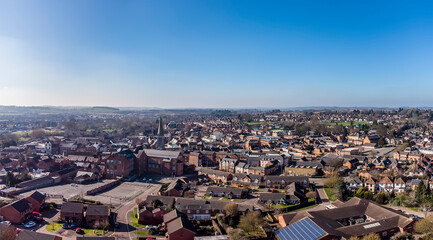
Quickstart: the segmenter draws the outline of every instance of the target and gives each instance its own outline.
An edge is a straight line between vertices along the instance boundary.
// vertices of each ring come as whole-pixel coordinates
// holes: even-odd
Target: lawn
[[[130,216],[131,216],[132,225],[135,227],[146,227],[146,225],[143,225],[138,223],[138,219],[135,214],[135,213],[137,210],[137,208],[133,208],[135,209],[132,211]]]
[[[311,208],[318,206],[318,204],[313,204],[315,205],[308,206],[303,208],[297,209],[295,211],[303,210]]]
[[[353,126],[361,125],[365,125],[369,123],[365,122],[353,121]],[[351,122],[339,122],[338,121],[338,125],[346,126],[350,126],[351,124]],[[333,122],[334,123],[329,123],[329,125],[336,125],[337,123]]]
[[[55,232],[62,228],[62,224],[60,223],[54,223],[54,225],[49,224],[49,225],[46,226],[46,230],[50,232]]]
[[[338,199],[331,193],[331,189],[329,188],[324,188],[324,190],[330,201],[335,201]]]
[[[250,125],[254,125],[269,124],[273,124],[276,122],[243,122],[246,124],[252,126]]]
[[[210,199],[210,196],[203,196],[202,199]]]
[[[233,199],[229,199],[224,197],[222,198],[220,198],[220,200],[227,201],[231,201]]]
[[[419,208],[408,208],[416,212],[420,211],[419,210]]]
[[[135,231],[135,234],[138,235],[150,235],[148,231]]]
[[[104,234],[103,230],[101,229],[94,230],[96,229],[90,229],[82,228],[82,230],[84,233],[84,235],[100,235]]]
[[[289,207],[293,205],[286,205],[280,204],[274,205],[275,204],[271,205],[271,208],[278,209],[288,208]]]

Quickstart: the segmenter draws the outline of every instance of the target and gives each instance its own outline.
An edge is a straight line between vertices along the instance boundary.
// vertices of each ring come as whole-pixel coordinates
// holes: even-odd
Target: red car
[[[33,215],[34,219],[38,221],[42,221],[43,219],[42,214],[38,212],[33,212]]]

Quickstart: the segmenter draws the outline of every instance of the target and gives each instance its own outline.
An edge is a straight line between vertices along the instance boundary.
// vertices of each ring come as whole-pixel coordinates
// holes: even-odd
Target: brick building
[[[105,159],[106,173],[106,178],[126,177],[132,174],[134,170],[134,166],[136,159],[136,157],[131,150],[125,150],[114,153]]]

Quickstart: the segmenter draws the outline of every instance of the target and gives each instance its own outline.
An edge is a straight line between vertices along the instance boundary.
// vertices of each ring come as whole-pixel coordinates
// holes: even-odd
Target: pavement
[[[112,204],[119,203],[118,207],[113,211],[118,213],[117,221],[119,222],[119,228],[115,228],[113,232],[109,232],[104,236],[115,236],[117,240],[125,239],[132,240],[136,238],[130,217],[130,213],[136,206],[136,199],[143,199],[149,195],[156,195],[160,188],[160,183],[126,182],[106,192],[93,196],[98,198],[111,198]],[[45,222],[41,225],[37,224],[34,228],[35,231],[48,234],[60,236],[65,240],[76,240],[76,236],[79,236],[74,231],[61,229],[55,233],[52,233],[46,230],[46,226],[60,215],[58,210],[53,210],[53,211],[44,215]],[[89,195],[84,198],[90,197]],[[106,200],[102,202],[108,201]]]
[[[132,211],[136,205],[136,198],[134,198],[125,203],[119,208],[116,211],[118,215],[117,220],[119,223],[119,228],[116,228],[112,234],[109,234],[109,236],[115,236],[117,240],[132,240],[137,238],[133,231],[137,229],[132,226],[130,215]],[[147,189],[141,194],[137,198],[142,200],[149,195],[156,195],[160,188],[160,184],[149,184]]]

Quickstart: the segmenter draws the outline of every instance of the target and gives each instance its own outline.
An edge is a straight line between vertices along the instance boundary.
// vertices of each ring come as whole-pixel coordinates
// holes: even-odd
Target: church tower
[[[160,117],[159,120],[157,136],[157,149],[163,150],[165,148],[165,144],[164,129],[162,119],[162,117]]]

